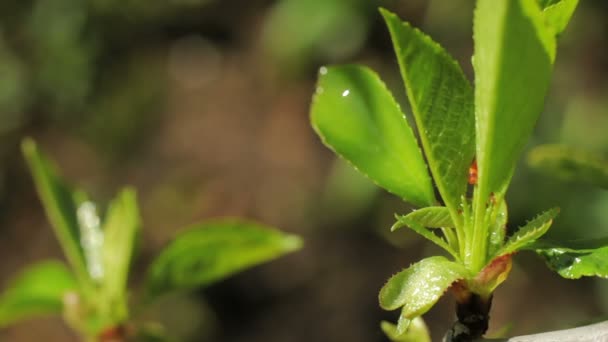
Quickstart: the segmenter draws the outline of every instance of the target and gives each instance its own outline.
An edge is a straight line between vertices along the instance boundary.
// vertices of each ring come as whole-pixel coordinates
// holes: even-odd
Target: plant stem
[[[492,300],[492,294],[487,299],[463,289],[460,293],[456,294],[457,298],[457,303],[456,310],[458,319],[450,329],[444,338],[444,342],[469,342],[482,337],[488,329],[489,321],[489,316]]]

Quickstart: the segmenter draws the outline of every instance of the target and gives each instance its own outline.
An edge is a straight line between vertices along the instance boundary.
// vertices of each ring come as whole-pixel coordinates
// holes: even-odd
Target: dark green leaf
[[[391,35],[409,100],[416,122],[423,147],[436,184],[446,205],[455,217],[462,197],[466,192],[469,167],[473,161],[475,152],[474,103],[473,90],[457,62],[438,44],[421,32],[388,11],[381,10]]]
[[[359,170],[382,187],[406,200],[420,206],[432,205],[435,201],[432,184],[421,152],[414,135],[398,105],[377,75],[367,68],[356,66],[341,66],[321,69],[316,93],[314,97],[311,112],[312,125],[325,144],[354,165]]]
[[[461,264],[450,261],[443,257],[436,256],[425,259],[415,264],[391,277],[381,290],[379,296],[380,305],[383,309],[390,310],[394,310],[403,306],[402,317],[410,319],[420,316],[430,309],[451,285],[457,280],[465,278],[469,275],[468,272]]]
[[[586,276],[595,276],[604,278],[608,278],[608,238],[585,240],[573,241],[565,243],[556,243],[548,241],[540,241],[526,249],[533,250],[542,257],[550,268],[565,278],[572,279],[577,279]]]
[[[478,179],[478,193],[475,206],[476,210],[481,210],[492,192],[497,199],[502,197],[509,183],[517,159],[530,134],[537,119],[543,108],[544,98],[548,88],[553,62],[555,58],[555,36],[545,25],[540,9],[535,0],[479,0],[475,11],[474,30],[475,54],[473,63],[475,71],[475,94]]]
[[[496,253],[496,257],[499,256],[509,254],[517,251],[532,243],[546,233],[550,227],[554,219],[560,211],[557,207],[544,212],[529,222],[523,227],[519,228],[516,233],[512,235],[501,249]]]
[[[451,218],[448,208],[444,207],[427,207],[425,208],[417,209],[406,215],[401,217],[407,220],[411,220],[425,227],[432,228],[442,228],[446,227],[450,228],[454,228],[455,226]],[[393,231],[403,226],[401,225],[394,225],[392,229]]]
[[[140,225],[140,218],[137,203],[136,192],[132,189],[128,188],[121,191],[117,197],[110,204],[104,225],[103,264],[105,275],[103,283],[102,292],[104,303],[113,319],[117,322],[127,318],[126,297],[128,276],[136,238]]]
[[[233,219],[225,219],[205,222],[192,226],[182,233],[166,247],[154,261],[150,267],[147,280],[148,299],[173,291],[193,289],[193,288],[208,285],[247,268],[269,261],[300,248],[301,240],[296,236],[285,234],[277,230],[255,223]]]
[[[9,282],[8,289],[4,292],[0,298],[0,327],[3,327],[23,319],[27,319],[35,316],[51,314],[61,314],[63,309],[63,297],[67,292],[76,290],[77,286],[76,282],[73,276],[63,263],[55,261],[46,261],[31,266],[27,268],[19,275]]]
[[[459,260],[459,256],[457,252],[442,238],[434,233],[423,226],[418,222],[411,218],[407,216],[397,217],[398,221],[391,227],[391,231],[395,231],[401,227],[406,226],[425,238],[439,246],[452,255],[455,259]]]
[[[76,200],[72,191],[62,180],[57,174],[55,166],[43,154],[37,147],[34,141],[30,139],[25,139],[22,144],[23,153],[27,162],[37,190],[49,220],[68,260],[79,280],[84,283],[89,282],[89,275],[87,269],[84,251],[80,244],[81,236],[77,215],[77,209],[79,205]]]
[[[579,183],[585,183],[608,189],[608,161],[601,156],[592,153],[561,145],[542,145],[535,148],[529,152],[527,160],[529,165],[533,168],[537,169],[547,175],[566,181],[573,181]]]

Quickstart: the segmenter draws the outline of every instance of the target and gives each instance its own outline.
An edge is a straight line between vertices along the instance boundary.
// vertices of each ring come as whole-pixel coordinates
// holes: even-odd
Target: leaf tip
[[[293,252],[298,250],[302,248],[303,244],[303,239],[296,235],[289,234],[284,237],[282,245],[285,252]]]

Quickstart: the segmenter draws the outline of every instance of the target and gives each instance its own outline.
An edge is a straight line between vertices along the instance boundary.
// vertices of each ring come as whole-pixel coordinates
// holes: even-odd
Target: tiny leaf
[[[608,161],[601,156],[585,151],[562,145],[541,145],[533,149],[529,152],[527,160],[529,165],[547,175],[566,181],[571,181],[579,183],[585,183],[608,189]]]
[[[410,220],[415,222],[425,227],[432,228],[454,228],[455,226],[451,218],[448,207],[428,207],[415,210],[408,214],[402,217],[406,220]],[[401,225],[395,225],[391,230],[395,230],[403,226]]]
[[[56,261],[46,261],[28,267],[19,275],[9,282],[8,288],[0,297],[0,327],[3,327],[23,319],[27,319],[35,316],[51,314],[61,314],[63,309],[63,297],[66,292],[73,291],[78,287],[73,276],[64,264]]]
[[[533,250],[542,257],[543,257],[549,267],[563,277],[570,279],[578,279],[584,276],[595,276],[604,278],[608,278],[608,240],[604,238],[584,241],[576,241],[569,243],[560,243],[558,244],[545,241],[540,242],[528,248]]]
[[[105,272],[102,291],[104,298],[104,303],[111,311],[110,315],[118,322],[127,318],[126,297],[128,275],[137,234],[140,227],[140,220],[135,190],[128,188],[121,191],[115,199],[110,203],[104,226],[103,264]]]
[[[554,208],[544,212],[529,222],[523,227],[519,228],[516,233],[512,235],[501,249],[496,253],[496,257],[516,252],[521,249],[532,243],[546,233],[550,227],[554,219],[559,212],[559,209]]]
[[[456,281],[468,277],[468,271],[460,264],[450,261],[442,256],[435,256],[423,260],[415,264],[391,277],[381,290],[379,296],[380,306],[386,310],[394,310],[403,306],[402,316],[408,319],[412,319],[423,314],[429,310],[452,284]]]
[[[391,227],[391,231],[395,231],[401,227],[406,226],[425,238],[430,241],[434,243],[452,255],[455,259],[459,260],[459,256],[449,244],[442,238],[423,226],[417,221],[406,215],[407,216],[397,217],[398,221]]]
[[[549,84],[556,47],[555,36],[546,28],[539,6],[535,0],[479,0],[475,11],[474,29],[475,54],[473,63],[475,72],[475,101],[478,178],[478,193],[475,206],[476,210],[482,209],[492,192],[496,198],[502,198],[510,181],[516,161],[527,140],[542,109]]]
[[[399,106],[378,76],[368,68],[356,66],[342,66],[321,69],[317,90],[312,103],[311,114],[312,125],[325,144],[351,163],[359,170],[383,188],[407,201],[420,206],[432,205],[435,201],[432,184],[421,152],[413,132]]]
[[[447,207],[456,214],[461,197],[466,194],[467,187],[467,172],[475,154],[474,101],[473,90],[457,62],[438,44],[429,37],[400,19],[394,14],[386,10],[380,9],[390,32],[409,100],[424,150],[436,184]]]
[[[280,256],[300,248],[302,242],[299,238],[259,224],[235,219],[226,219],[209,221],[194,225],[182,233],[165,248],[150,266],[146,285],[149,299],[172,291],[185,290],[208,285],[247,268],[275,259]]]
[[[555,35],[558,35],[564,31],[568,24],[578,4],[578,0],[562,0],[558,2],[546,7],[543,11],[543,15],[546,25],[552,30]]]
[[[424,321],[421,317],[417,317],[412,320],[411,321],[400,316],[399,321],[397,325],[384,321],[381,322],[381,328],[390,340],[394,342],[431,342],[429,330]],[[404,326],[405,330],[400,327]]]
[[[46,158],[38,148],[33,140],[29,139],[25,139],[22,144],[22,150],[30,170],[38,193],[48,218],[61,245],[66,256],[78,278],[82,282],[87,283],[89,279],[84,251],[80,243],[81,239],[81,235],[77,215],[77,209],[79,204],[76,200],[73,192],[62,180],[58,175],[55,167],[50,160]]]

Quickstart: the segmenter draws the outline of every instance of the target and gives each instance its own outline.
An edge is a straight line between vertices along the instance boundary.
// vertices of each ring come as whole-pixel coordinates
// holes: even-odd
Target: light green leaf
[[[115,322],[119,322],[127,318],[126,298],[128,275],[137,235],[140,227],[140,219],[135,189],[127,188],[122,190],[114,200],[110,203],[108,211],[103,227],[104,232],[103,257],[103,265],[105,273],[102,290],[103,299],[107,312]]]
[[[527,157],[528,164],[533,168],[538,170],[547,175],[566,181],[573,181],[579,183],[585,183],[608,189],[608,161],[601,156],[593,153],[561,145],[541,145],[531,150]]]
[[[185,290],[208,285],[247,268],[272,260],[300,248],[302,243],[299,238],[259,224],[235,219],[226,219],[209,221],[194,225],[183,232],[165,248],[150,266],[147,279],[147,294],[149,299],[172,291]]]
[[[89,275],[87,269],[84,251],[80,243],[81,239],[81,235],[77,215],[77,209],[79,205],[72,190],[63,181],[58,175],[55,167],[51,161],[45,157],[32,139],[25,139],[22,144],[22,150],[33,178],[38,193],[49,220],[68,260],[72,267],[77,277],[83,284],[89,282]]]
[[[608,278],[608,239],[604,238],[600,239],[583,241],[575,241],[571,243],[554,243],[543,241],[531,246],[527,249],[532,249],[544,259],[549,267],[563,277],[570,279],[578,279],[584,276],[595,276],[603,278]]]
[[[562,0],[558,2],[544,8],[543,13],[543,17],[547,26],[552,30],[555,35],[558,35],[564,31],[568,24],[578,4],[578,0]]]
[[[415,264],[391,277],[381,290],[379,296],[380,306],[386,310],[394,310],[403,306],[402,317],[410,319],[420,316],[430,309],[444,293],[455,281],[468,277],[468,272],[461,264],[453,262],[441,256],[435,256],[423,260]]]
[[[429,330],[424,321],[421,317],[417,317],[412,320],[411,321],[400,316],[397,326],[391,323],[384,321],[381,322],[381,328],[390,340],[394,342],[431,342]],[[407,324],[403,323],[407,321]]]
[[[66,292],[75,291],[77,287],[76,281],[73,276],[63,263],[55,261],[46,261],[28,267],[15,278],[9,282],[8,288],[0,297],[0,327],[4,327],[17,321],[41,315],[56,314],[61,314],[63,309],[63,297]]]
[[[432,205],[435,201],[432,184],[421,152],[414,135],[398,105],[384,84],[374,72],[365,67],[353,66],[342,66],[321,69],[316,93],[313,100],[311,111],[311,119],[313,127],[325,144],[354,165],[359,170],[383,188],[407,201],[420,206]]]
[[[408,227],[414,231],[428,240],[434,243],[452,255],[455,259],[459,260],[460,258],[457,252],[442,238],[423,226],[416,220],[407,216],[397,217],[397,222],[391,227],[391,231],[394,231],[404,226]]]
[[[421,140],[434,180],[445,203],[456,219],[461,196],[465,195],[467,188],[468,170],[475,156],[474,99],[473,90],[457,62],[438,44],[429,37],[400,19],[394,14],[386,10],[380,9],[390,32],[409,100],[416,122]]]
[[[425,227],[432,228],[454,228],[455,226],[451,218],[448,207],[437,207],[428,207],[415,210],[408,214],[401,217],[407,220],[411,220]],[[403,225],[395,225],[390,229],[393,231],[399,228],[403,227]]]
[[[506,233],[507,229],[508,211],[506,202],[503,198],[498,205],[492,208],[493,210],[491,220],[492,224],[490,225],[490,229],[489,233],[490,235],[489,240],[490,244],[489,255],[494,255],[496,251],[502,247],[505,242]]]
[[[557,207],[544,212],[529,222],[523,227],[519,228],[508,240],[502,248],[498,252],[495,257],[512,253],[521,249],[532,243],[546,233],[550,227],[554,219],[560,211]]]
[[[555,36],[546,27],[539,7],[535,0],[479,0],[475,11],[474,28],[475,54],[473,63],[475,72],[475,94],[478,179],[478,193],[476,197],[475,210],[480,211],[492,192],[496,198],[501,198],[510,181],[514,166],[523,147],[526,143],[536,121],[543,108],[544,98],[547,92],[555,54]]]

